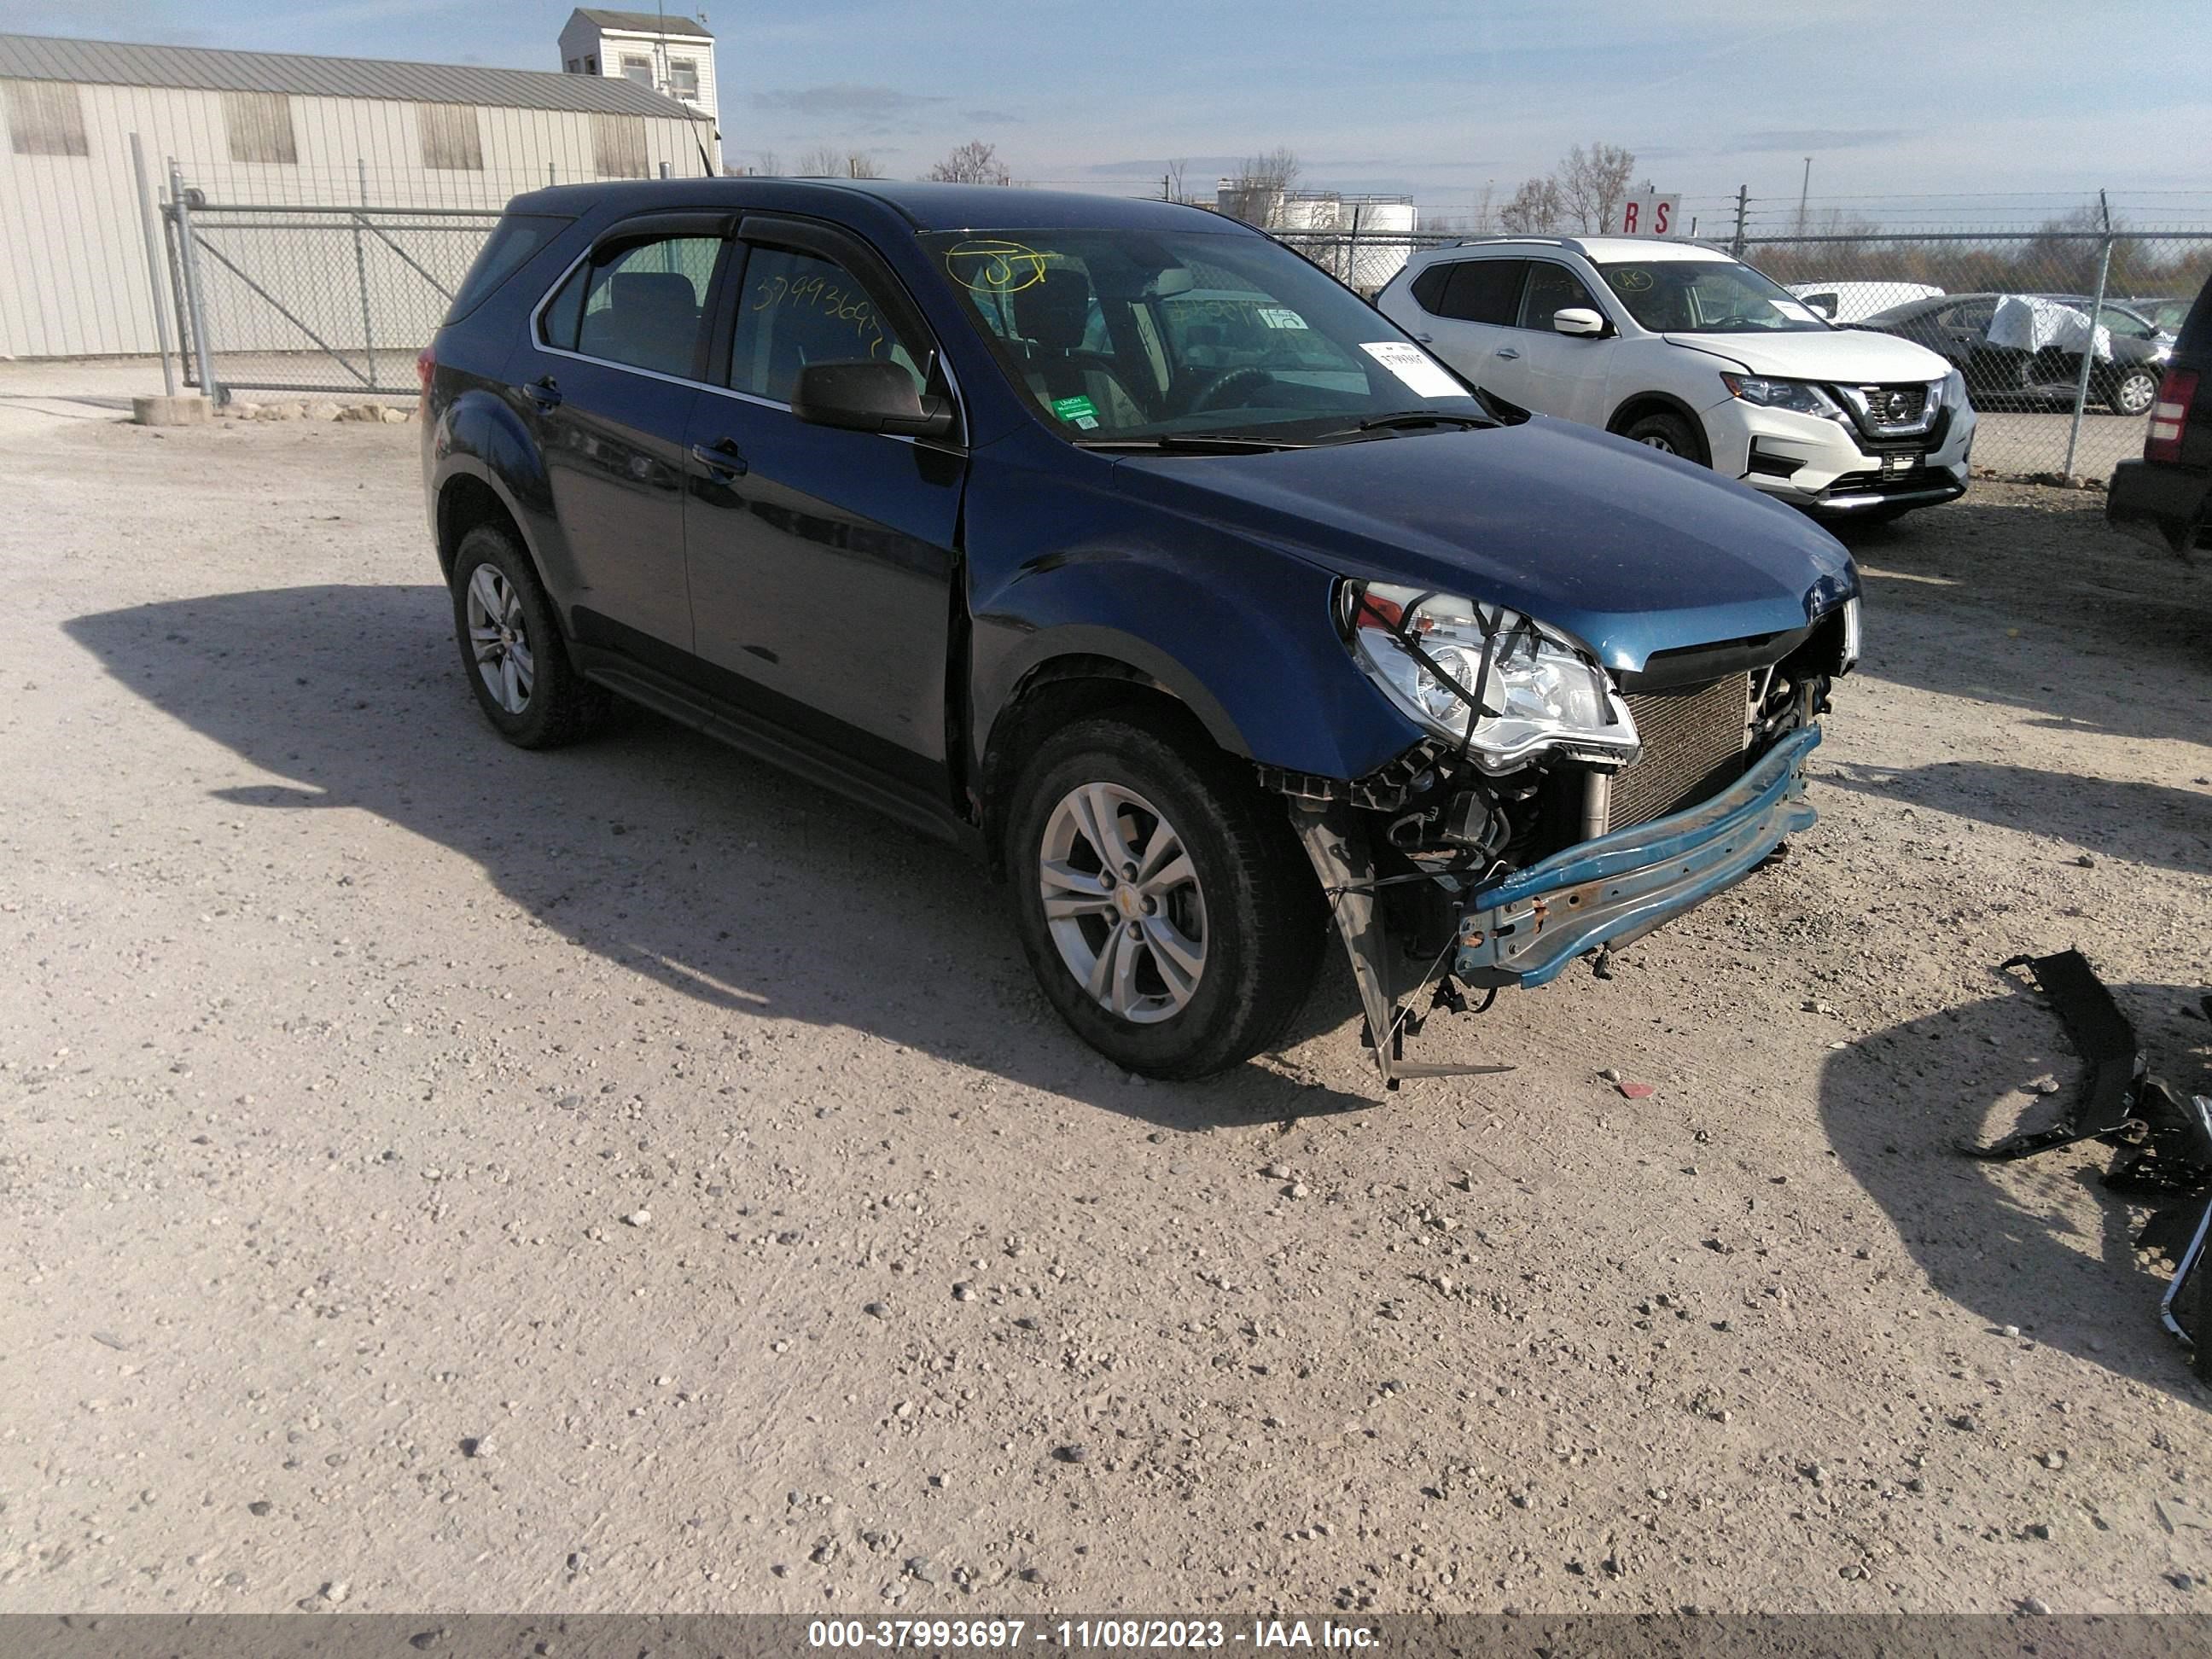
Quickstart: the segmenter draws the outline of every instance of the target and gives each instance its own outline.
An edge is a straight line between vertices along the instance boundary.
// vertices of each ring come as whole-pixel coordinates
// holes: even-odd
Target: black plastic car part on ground
[[[1352,958],[1377,1063],[1395,1080],[1404,1040],[1429,1007],[1549,978],[1646,933],[1747,875],[1810,817],[1802,772],[1832,682],[1857,659],[1858,574],[1834,538],[1789,508],[1692,465],[1586,428],[1540,419],[1507,424],[1416,343],[1297,254],[1230,219],[1170,204],[872,181],[701,180],[556,188],[519,198],[423,361],[425,485],[468,684],[494,728],[525,748],[574,741],[616,691],[970,849],[1013,886],[1012,921],[1048,998],[1082,1037],[1127,1069],[1170,1079],[1218,1072],[1273,1042],[1303,1000],[1332,923]]]
[[[2166,550],[2190,556],[2212,537],[2212,511],[2208,511],[2208,497],[2212,497],[2212,281],[2207,281],[2185,321],[2153,407],[2142,458],[2119,463],[2108,486],[2106,515],[2112,526]]]

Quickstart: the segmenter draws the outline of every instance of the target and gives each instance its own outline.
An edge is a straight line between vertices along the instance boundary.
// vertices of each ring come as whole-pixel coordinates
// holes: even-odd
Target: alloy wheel
[[[1133,1024],[1149,1024],[1171,1018],[1189,1005],[1206,968],[1208,934],[1204,894],[1182,836],[1149,800],[1121,786],[1093,781],[1071,790],[1051,812],[1038,848],[1037,876],[1048,927],[1066,967],[1102,1008]]]
[[[495,703],[508,714],[521,714],[528,706],[535,678],[534,662],[520,599],[514,586],[495,565],[485,563],[478,565],[471,576],[466,592],[466,617],[471,645],[479,673]]]
[[[2131,374],[2121,380],[2115,389],[2114,402],[2118,412],[2126,416],[2138,416],[2146,412],[2156,399],[2158,382],[2148,374]]]

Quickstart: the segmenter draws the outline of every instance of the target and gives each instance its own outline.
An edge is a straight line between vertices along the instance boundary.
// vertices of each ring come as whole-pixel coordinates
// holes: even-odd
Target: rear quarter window
[[[574,222],[570,218],[550,216],[508,214],[495,228],[455,294],[445,320],[450,325],[474,311],[509,277]]]

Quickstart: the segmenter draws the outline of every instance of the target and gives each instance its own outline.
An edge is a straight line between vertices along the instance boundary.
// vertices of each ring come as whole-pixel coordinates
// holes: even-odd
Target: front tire
[[[1632,441],[1704,465],[1704,451],[1688,422],[1678,415],[1663,411],[1654,411],[1641,416],[1622,429],[1621,435]]]
[[[2124,416],[2139,416],[2148,413],[2155,401],[2160,384],[2160,378],[2143,368],[2134,368],[2123,373],[2112,384],[2105,398],[2108,407],[2114,414]]]
[[[1308,994],[1325,939],[1326,915],[1317,884],[1280,806],[1227,758],[1131,720],[1094,717],[1050,737],[1023,770],[1007,826],[1005,850],[1020,939],[1044,994],[1078,1035],[1120,1067],[1165,1080],[1203,1078],[1237,1065],[1278,1039]]]
[[[580,740],[599,722],[611,701],[608,692],[581,678],[569,659],[553,606],[527,557],[507,533],[493,525],[479,525],[464,537],[454,557],[451,581],[457,640],[467,681],[487,719],[506,740],[525,749],[552,749]]]

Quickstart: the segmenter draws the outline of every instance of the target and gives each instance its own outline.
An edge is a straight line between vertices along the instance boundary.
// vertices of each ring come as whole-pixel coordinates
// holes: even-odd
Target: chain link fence
[[[416,391],[416,356],[432,337],[475,257],[499,219],[496,209],[224,204],[188,188],[177,190],[165,210],[180,349],[188,383],[221,397],[232,389],[410,396]]]

